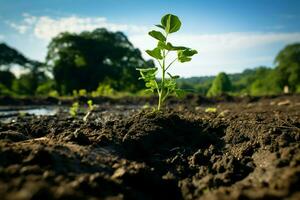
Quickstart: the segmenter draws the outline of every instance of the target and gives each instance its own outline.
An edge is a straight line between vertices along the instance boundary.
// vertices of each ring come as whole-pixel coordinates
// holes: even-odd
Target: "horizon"
[[[22,53],[31,59],[44,61],[47,50],[47,46],[51,39],[61,32],[68,31],[78,33],[85,30],[91,31],[97,28],[106,28],[111,31],[123,31],[136,48],[140,49],[145,59],[150,59],[143,50],[155,47],[155,41],[146,34],[159,22],[162,15],[169,13],[179,16],[183,24],[181,30],[171,39],[181,45],[185,45],[195,49],[199,52],[192,62],[178,66],[174,66],[170,71],[186,78],[202,76],[213,76],[222,71],[229,74],[240,73],[246,69],[250,69],[261,66],[274,67],[274,59],[277,53],[287,45],[293,43],[300,42],[300,17],[298,13],[300,2],[296,0],[283,1],[279,0],[257,0],[253,1],[237,0],[230,4],[220,0],[209,2],[200,2],[196,1],[184,2],[176,0],[171,3],[156,1],[148,2],[121,0],[104,0],[100,1],[92,0],[87,3],[83,0],[79,0],[75,2],[68,0],[61,1],[57,0],[47,1],[41,1],[33,0],[29,1],[3,0],[0,4],[0,42],[4,42]]]

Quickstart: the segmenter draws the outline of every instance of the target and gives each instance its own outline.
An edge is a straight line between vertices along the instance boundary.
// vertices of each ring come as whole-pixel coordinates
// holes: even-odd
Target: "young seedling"
[[[78,102],[74,102],[70,108],[69,112],[71,116],[76,117],[77,114],[79,110],[79,103]]]
[[[89,112],[90,111],[94,109],[93,101],[92,100],[88,100],[87,103]]]
[[[136,68],[139,70],[141,77],[138,79],[143,79],[145,82],[146,90],[153,93],[157,93],[158,97],[158,101],[157,110],[159,111],[167,97],[171,94],[175,94],[177,96],[182,96],[183,91],[177,87],[176,80],[180,77],[177,75],[172,75],[167,71],[177,60],[181,63],[187,62],[191,61],[193,55],[197,54],[197,51],[187,47],[179,46],[175,46],[168,41],[168,36],[173,33],[177,32],[181,26],[181,22],[177,16],[171,14],[167,14],[161,18],[161,24],[157,25],[156,26],[163,30],[162,32],[154,30],[150,31],[149,35],[158,41],[157,46],[152,50],[146,50],[146,53],[152,57],[157,60],[161,69],[161,79],[159,82],[156,76],[157,74],[158,68]],[[167,58],[170,52],[177,52],[177,57],[169,62]]]
[[[91,113],[94,108],[93,101],[92,100],[88,100],[87,102],[88,106],[88,110],[86,114],[83,118],[83,121],[86,122]]]
[[[216,113],[217,112],[217,108],[213,107],[209,107],[205,109],[205,112],[208,113]]]

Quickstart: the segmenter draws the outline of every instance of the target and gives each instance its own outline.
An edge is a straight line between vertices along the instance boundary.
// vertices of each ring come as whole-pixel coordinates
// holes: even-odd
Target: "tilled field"
[[[62,112],[53,116],[22,116],[10,123],[0,123],[0,197],[5,200],[50,199],[163,199],[288,199],[300,199],[300,96],[284,96],[276,98],[262,99],[254,102],[220,103],[209,106],[218,108],[216,112],[205,112],[205,106],[193,106],[189,103],[177,104],[159,113],[152,113],[147,110],[126,107],[104,110],[99,108],[93,111],[87,122],[82,121],[83,114],[73,118]]]

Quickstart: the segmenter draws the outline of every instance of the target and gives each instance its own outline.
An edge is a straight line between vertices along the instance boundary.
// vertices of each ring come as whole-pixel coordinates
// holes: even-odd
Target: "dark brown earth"
[[[87,122],[82,121],[83,113],[74,118],[65,113],[60,113],[54,116],[23,116],[8,124],[0,123],[0,198],[5,200],[50,199],[88,199],[92,200],[101,199],[231,199],[300,199],[300,96],[283,96],[279,97],[213,104],[209,107],[217,107],[217,112],[205,113],[201,100],[185,99],[183,104],[175,104],[161,113],[156,113],[131,107],[112,107],[105,111],[101,105],[90,115]]]

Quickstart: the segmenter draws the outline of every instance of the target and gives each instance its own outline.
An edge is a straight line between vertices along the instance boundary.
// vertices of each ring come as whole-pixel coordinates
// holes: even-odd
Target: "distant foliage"
[[[137,80],[139,73],[135,68],[154,68],[154,63],[152,59],[147,61],[142,58],[141,52],[132,45],[124,34],[120,32],[110,32],[104,29],[97,29],[90,32],[84,32],[77,34],[63,33],[52,40],[48,46],[47,64],[29,59],[17,50],[4,43],[0,43],[0,96],[7,95],[11,96],[20,95],[38,95],[47,96],[72,95],[72,90],[76,91],[75,96],[83,95],[86,96],[117,96],[120,94],[139,94],[145,85],[143,80]],[[288,45],[279,52],[275,59],[275,68],[263,66],[245,70],[241,73],[229,74],[227,76],[231,82],[231,87],[224,86],[229,84],[225,84],[214,76],[183,78],[171,75],[172,79],[166,72],[166,79],[171,78],[172,80],[166,82],[169,89],[179,88],[191,93],[212,96],[219,95],[223,93],[229,93],[233,95],[251,95],[255,96],[272,95],[283,93],[283,87],[288,86],[290,93],[300,93],[300,43]],[[184,47],[177,47],[165,41],[165,36],[155,31],[148,33],[157,40],[158,47],[153,50],[147,51],[159,60],[163,50],[180,49]],[[25,72],[17,77],[12,73],[11,68],[16,65]],[[179,52],[180,62],[185,62],[190,59]],[[173,29],[167,30],[173,33],[180,27],[178,23],[173,23]],[[164,19],[160,28],[168,29],[167,25],[168,17]],[[147,87],[151,89],[153,85],[148,82]],[[162,96],[166,96],[167,92],[162,92]]]
[[[4,85],[0,83],[0,96],[10,96],[14,94]]]
[[[57,84],[60,94],[72,94],[72,90],[78,90],[83,88],[90,92],[94,90],[98,87],[98,84],[109,79],[114,82],[113,87],[117,90],[127,90],[133,92],[142,88],[142,82],[137,80],[139,74],[135,69],[135,67],[153,66],[153,61],[145,61],[142,57],[141,52],[131,44],[127,37],[122,32],[110,32],[102,28],[90,32],[86,31],[78,34],[72,33],[63,33],[54,38],[50,43],[48,47],[47,62],[53,71],[54,78]]]
[[[289,87],[291,92],[296,92],[300,86],[300,43],[295,43],[297,44],[292,44],[287,46],[282,50],[279,53],[276,57],[275,61],[276,65],[276,69],[275,70],[276,74],[273,76],[276,76],[279,85],[282,89],[285,85]]]
[[[106,83],[100,83],[96,90],[94,91],[92,91],[91,96],[94,97],[107,96],[111,96],[113,95],[115,91],[114,90],[111,86],[110,84]]]
[[[31,61],[15,49],[10,47],[4,43],[0,43],[0,68],[1,66],[3,67],[10,68],[8,67],[12,64],[17,64],[23,66],[27,66],[25,65],[31,64],[32,61]]]
[[[32,95],[36,94],[36,91],[39,86],[49,79],[45,73],[46,67],[43,63],[29,59],[15,49],[3,43],[0,43],[0,84],[3,84],[12,93],[24,95]],[[10,70],[11,67],[16,65],[22,68],[30,71],[22,75],[18,78],[15,77]]]
[[[44,82],[40,84],[39,84],[36,90],[36,94],[38,95],[53,96],[53,95],[55,92],[55,82],[53,80],[49,80]]]
[[[214,80],[212,85],[207,94],[207,96],[211,97],[216,96],[222,95],[224,93],[230,92],[232,89],[232,85],[230,80],[226,73],[222,72],[218,74],[218,75]]]
[[[28,73],[22,74],[19,78],[14,81],[12,86],[12,90],[18,94],[25,95],[35,95],[37,92],[37,88],[47,82],[49,79],[45,74],[41,72],[39,73],[34,73],[30,72]]]
[[[0,71],[0,84],[4,85],[6,88],[11,89],[13,83],[16,78],[14,74],[11,72],[7,70],[3,70],[5,71]]]
[[[250,82],[249,83],[249,94],[253,96],[272,95],[278,94],[281,93],[281,89],[280,88],[276,82],[277,75],[275,73],[273,69],[262,67],[255,69],[255,73],[251,79],[253,80]]]

